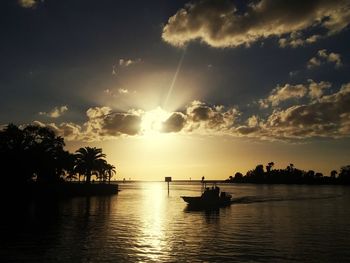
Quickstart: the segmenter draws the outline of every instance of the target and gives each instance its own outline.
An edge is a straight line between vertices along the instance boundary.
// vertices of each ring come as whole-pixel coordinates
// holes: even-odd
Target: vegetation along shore
[[[2,193],[13,192],[26,194],[31,196],[44,194],[47,195],[70,196],[79,195],[96,195],[115,194],[118,190],[118,185],[114,184],[110,184],[111,179],[116,172],[116,167],[110,164],[106,160],[106,155],[98,148],[85,147],[78,149],[74,154],[64,149],[65,143],[63,138],[55,135],[53,131],[48,128],[34,125],[29,125],[22,128],[12,124],[10,124],[0,131],[0,157],[2,165]],[[99,183],[91,184],[93,175]]]

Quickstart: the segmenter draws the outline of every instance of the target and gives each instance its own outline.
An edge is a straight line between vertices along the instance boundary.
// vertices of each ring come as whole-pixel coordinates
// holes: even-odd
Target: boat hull
[[[197,197],[181,196],[184,201],[191,207],[202,208],[210,208],[221,207],[226,206],[231,204],[231,199],[230,197],[220,198],[222,197],[216,198],[209,198]]]

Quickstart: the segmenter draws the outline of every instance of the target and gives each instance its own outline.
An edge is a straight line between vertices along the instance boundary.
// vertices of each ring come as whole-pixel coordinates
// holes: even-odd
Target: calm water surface
[[[180,195],[198,195],[200,191],[200,184],[172,183],[168,197],[166,183],[145,182],[120,184],[122,190],[117,196],[109,197],[77,198],[67,200],[34,202],[24,200],[15,206],[4,206],[1,213],[0,240],[0,262],[224,262],[350,262],[350,188],[338,186],[286,186],[246,185],[220,185],[221,189],[234,195],[235,203],[229,207],[214,211],[188,211]]]

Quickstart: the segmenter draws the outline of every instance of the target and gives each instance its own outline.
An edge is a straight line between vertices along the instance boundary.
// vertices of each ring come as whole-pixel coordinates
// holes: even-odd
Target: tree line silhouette
[[[237,172],[233,175],[235,176],[231,176],[225,181],[229,182],[236,183],[279,184],[350,184],[350,165],[348,165],[341,167],[339,172],[335,170],[332,170],[329,176],[324,176],[322,173],[316,172],[312,170],[306,171],[296,168],[292,163],[288,165],[285,169],[273,169],[275,162],[269,162],[265,167],[266,169],[264,170],[264,165],[260,164],[255,167],[255,169],[249,170],[244,176],[241,172]]]
[[[9,124],[4,129],[0,130],[0,153],[2,181],[9,183],[22,184],[31,184],[35,182],[38,184],[57,184],[68,181],[77,180],[80,182],[82,176],[86,184],[90,184],[92,176],[96,176],[96,179],[103,183],[108,182],[109,184],[111,179],[116,172],[116,167],[108,163],[105,158],[107,156],[98,148],[85,147],[78,149],[74,154],[64,149],[65,144],[63,138],[55,135],[54,131],[48,128],[35,125],[30,125],[23,127],[19,127],[13,124]]]

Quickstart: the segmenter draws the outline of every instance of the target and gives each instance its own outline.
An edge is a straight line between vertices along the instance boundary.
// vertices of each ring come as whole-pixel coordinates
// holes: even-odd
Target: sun
[[[156,107],[158,108],[145,112],[142,117],[141,126],[141,131],[143,135],[156,135],[161,133],[163,122],[167,120],[171,114],[160,107]]]

